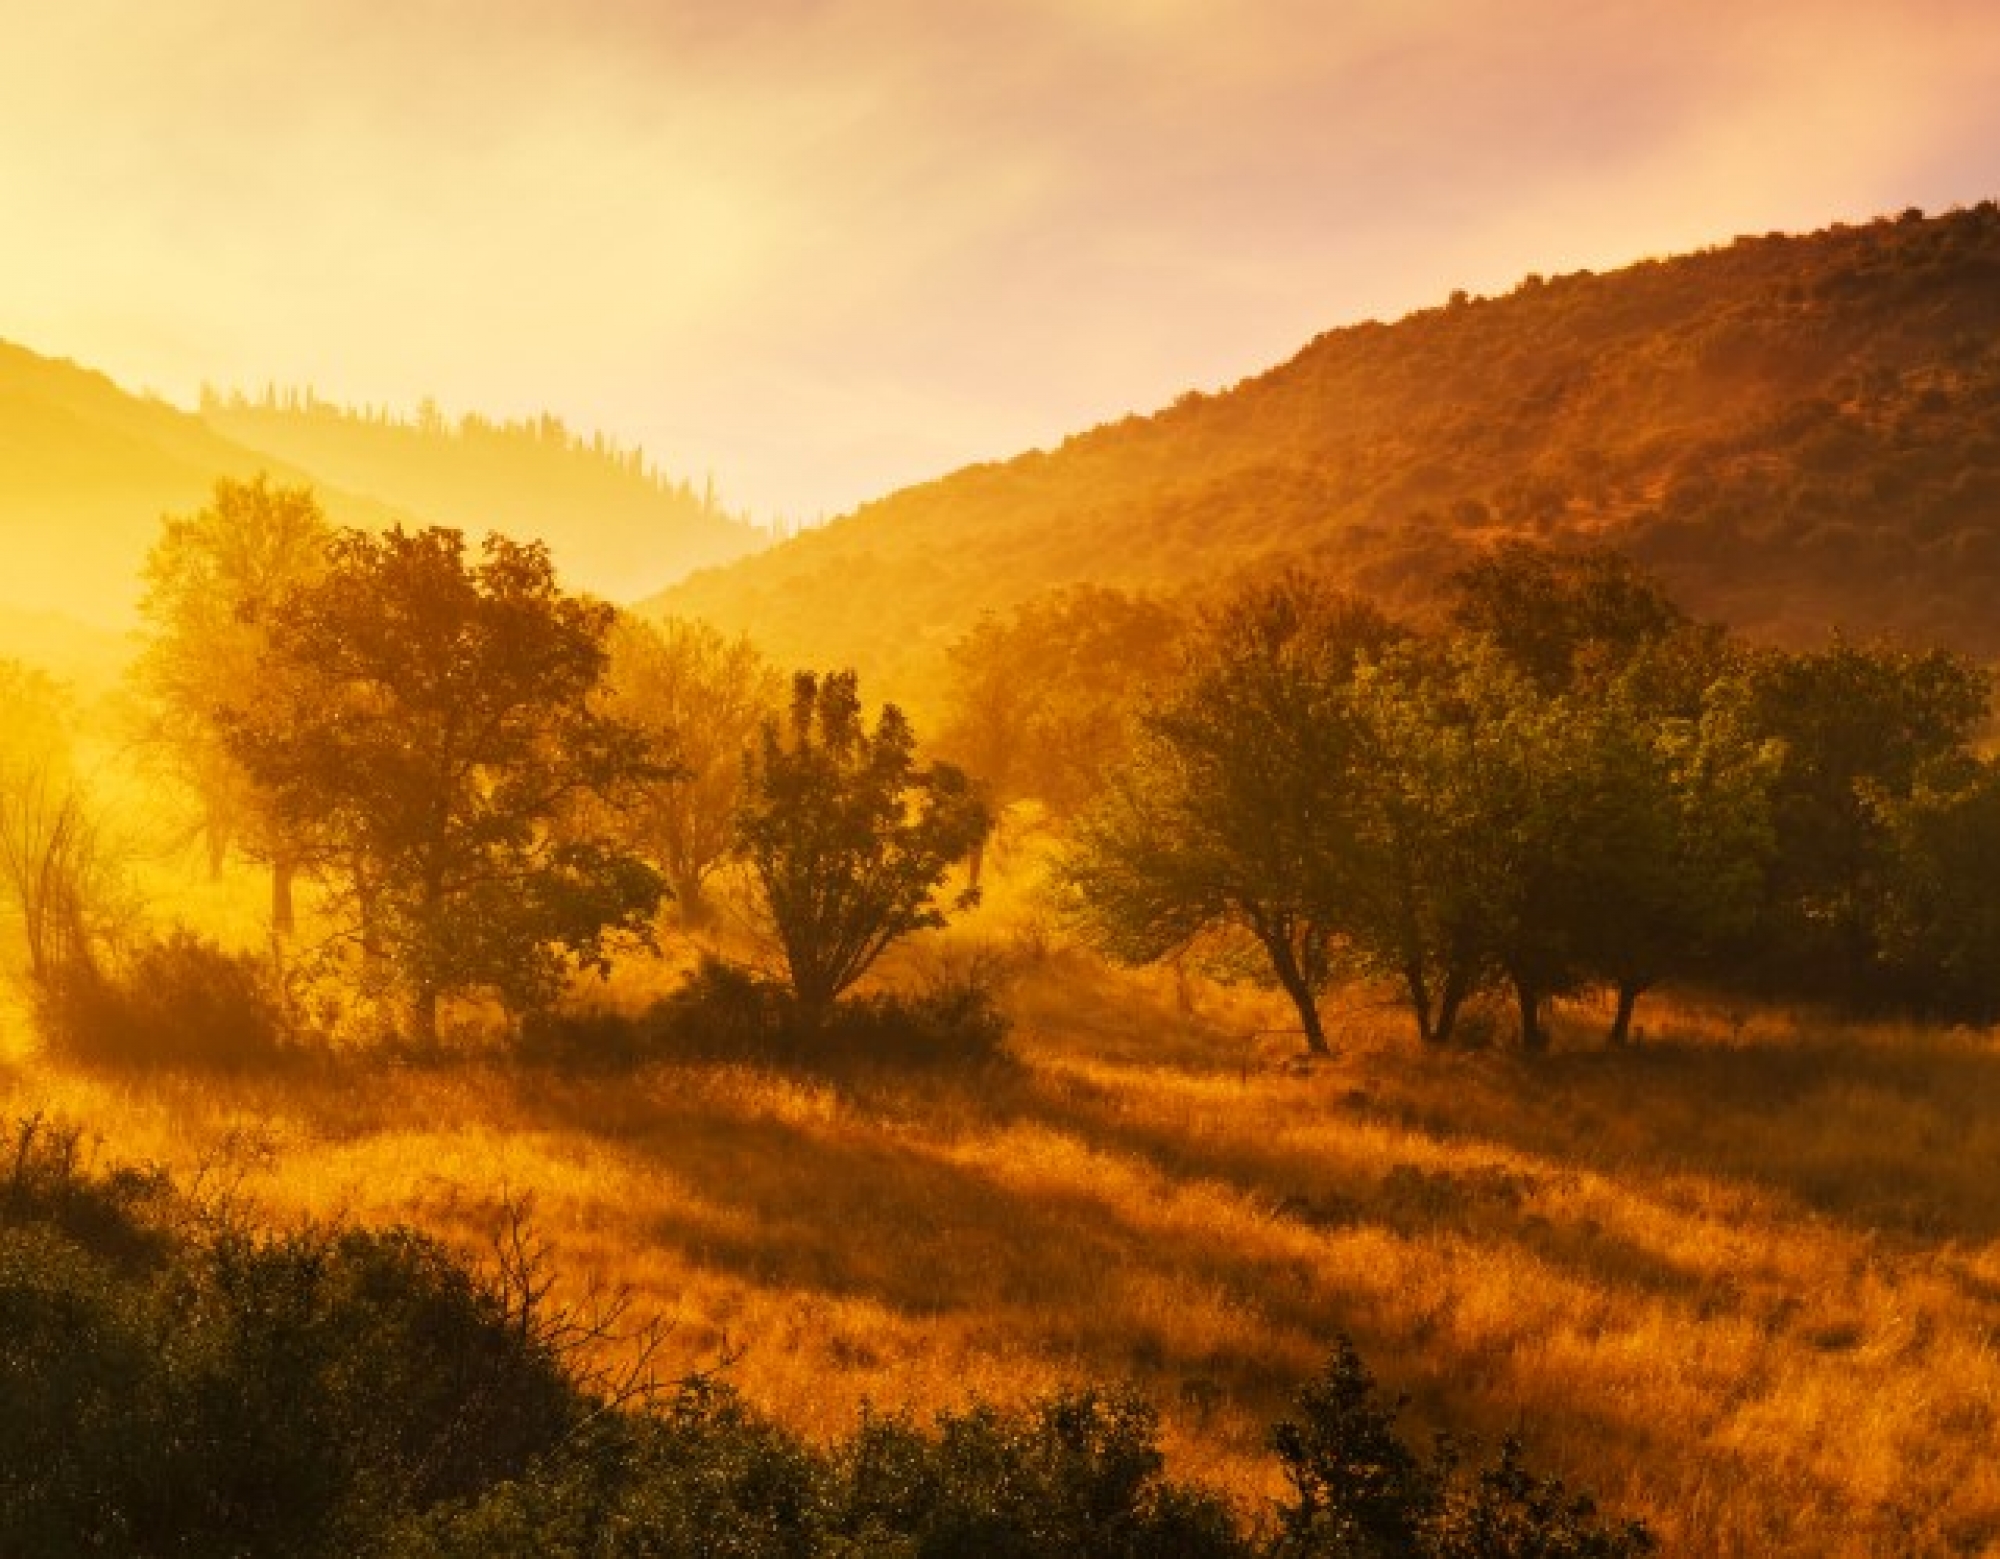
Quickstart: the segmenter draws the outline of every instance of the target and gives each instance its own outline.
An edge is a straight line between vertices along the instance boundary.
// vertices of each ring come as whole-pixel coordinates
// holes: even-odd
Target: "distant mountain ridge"
[[[207,425],[233,440],[320,474],[336,485],[367,493],[412,516],[479,534],[489,530],[548,542],[568,584],[623,601],[646,595],[699,568],[731,561],[766,545],[768,538],[744,517],[725,510],[707,483],[700,490],[649,465],[641,451],[573,432],[555,415],[501,422],[471,413],[451,420],[427,403],[412,417],[342,407],[301,391],[257,397],[205,393],[200,414]]]
[[[152,398],[130,395],[100,373],[0,341],[0,541],[6,546],[6,567],[0,571],[0,605],[32,612],[55,612],[105,629],[129,626],[141,591],[140,572],[163,513],[191,511],[206,501],[219,477],[246,479],[263,470],[282,483],[313,482],[332,516],[346,524],[375,525],[392,518],[386,506],[323,484],[296,466],[232,441],[193,416]]]
[[[335,523],[370,528],[438,523],[548,541],[565,583],[629,601],[693,569],[739,556],[765,543],[764,534],[723,510],[713,497],[662,477],[635,454],[572,433],[553,418],[513,426],[467,418],[453,426],[368,419],[317,403],[267,408],[218,400],[203,416],[122,389],[102,373],[0,341],[0,533],[7,564],[0,572],[0,653],[23,654],[27,626],[55,615],[102,630],[122,631],[134,624],[144,561],[164,514],[192,512],[208,501],[219,478],[249,479],[261,471],[283,485],[311,485]]]
[[[695,576],[645,605],[748,631],[788,664],[854,664],[893,691],[930,681],[941,649],[985,612],[1079,580],[1178,593],[1284,560],[1310,561],[1395,605],[1420,605],[1468,549],[1509,536],[1618,546],[1658,570],[1689,607],[1769,638],[1817,638],[1832,624],[2000,652],[2000,206],[1989,203],[1927,219],[1920,213],[1798,237],[1773,234],[1608,273],[1529,278],[1504,298],[1454,297],[1393,324],[1365,323],[1323,334],[1290,361],[1218,395],[1186,394],[1170,408],[890,495],[753,559]]]

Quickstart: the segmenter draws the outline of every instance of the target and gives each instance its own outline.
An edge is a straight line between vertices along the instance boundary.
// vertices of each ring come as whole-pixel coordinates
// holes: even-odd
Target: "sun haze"
[[[0,80],[0,222],[7,238],[0,338],[77,359],[191,405],[200,385],[308,384],[336,400],[527,415],[551,407],[699,476],[757,515],[812,519],[915,480],[1259,370],[1328,326],[1509,285],[1528,270],[1611,264],[1773,227],[1806,228],[1919,202],[1932,208],[1989,194],[2000,137],[2000,35],[1979,3],[1688,5],[1639,9],[1545,0],[1516,5],[1087,0],[952,4],[593,0],[335,4],[328,0],[81,0],[59,7],[4,0]]]

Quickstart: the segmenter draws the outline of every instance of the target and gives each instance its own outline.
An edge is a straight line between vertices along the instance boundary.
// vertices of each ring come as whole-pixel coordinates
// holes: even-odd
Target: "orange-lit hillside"
[[[1772,235],[1606,274],[1531,278],[1504,298],[1456,300],[1388,325],[1368,323],[1327,333],[1286,364],[1218,395],[1189,394],[1170,409],[898,493],[759,558],[691,580],[653,604],[753,632],[779,660],[856,665],[900,688],[981,613],[1074,581],[1173,589],[1285,556],[1306,556],[1372,593],[1408,603],[1472,544],[1506,534],[1609,543],[1655,568],[1689,608],[1769,637],[1818,637],[1832,621],[1994,654],[2000,639],[1990,604],[2000,583],[2000,207],[1792,236]]]

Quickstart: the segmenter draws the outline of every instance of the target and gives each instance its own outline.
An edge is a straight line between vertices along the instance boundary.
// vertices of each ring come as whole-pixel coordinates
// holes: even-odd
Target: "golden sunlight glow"
[[[1089,4],[670,4],[351,6],[312,0],[7,4],[0,62],[0,204],[7,230],[0,336],[191,402],[198,385],[310,384],[338,400],[525,414],[548,408],[645,446],[676,471],[714,470],[731,501],[808,520],[971,459],[1001,454],[1264,367],[1329,325],[1510,285],[1525,271],[1605,265],[1775,227],[1799,228],[1991,194],[2000,36],[1978,4],[1595,7],[1550,0],[1519,6],[1093,1]]]

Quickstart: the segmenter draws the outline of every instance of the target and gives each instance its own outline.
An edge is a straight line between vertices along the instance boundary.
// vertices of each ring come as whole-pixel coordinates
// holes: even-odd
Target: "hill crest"
[[[1989,202],[1931,218],[1918,213],[1801,236],[1770,234],[1604,273],[1528,278],[1505,297],[1452,299],[1391,324],[1370,321],[1321,334],[1290,360],[1218,394],[1188,393],[1167,408],[890,495],[750,561],[695,576],[646,605],[750,631],[784,662],[856,665],[893,693],[927,683],[942,648],[987,612],[1078,581],[1177,593],[1283,560],[1309,561],[1395,606],[1417,605],[1469,549],[1507,537],[1621,547],[1660,572],[1690,607],[1768,639],[1818,638],[1830,624],[1943,641],[1982,655],[2000,654],[2000,624],[1988,607],[2000,579],[2000,208]]]

